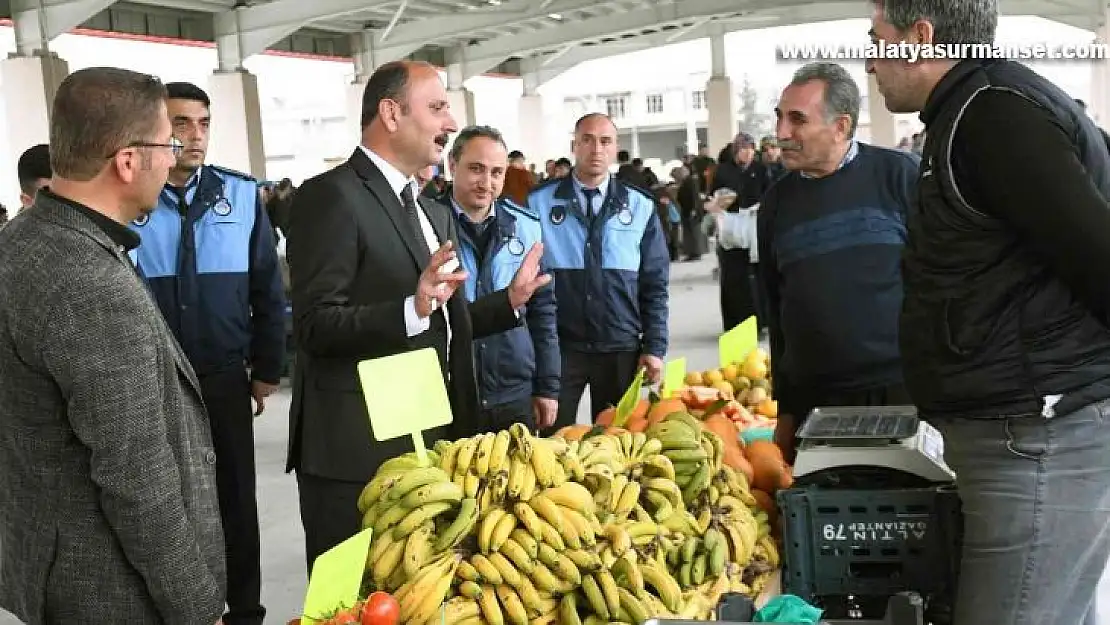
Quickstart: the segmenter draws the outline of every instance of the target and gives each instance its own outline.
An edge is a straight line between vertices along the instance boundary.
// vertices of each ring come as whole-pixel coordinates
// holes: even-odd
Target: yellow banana
[[[639,483],[630,481],[624,487],[619,498],[614,512],[617,517],[622,519],[627,517],[631,513],[639,498],[641,490]]]
[[[481,586],[475,582],[467,580],[462,582],[458,585],[459,595],[478,601],[482,594]]]
[[[540,552],[538,556],[539,562],[547,567],[558,577],[577,586],[581,581],[581,574],[580,569],[577,563],[569,557],[570,550],[564,554],[556,551],[548,545],[541,545]],[[590,560],[585,562],[590,565]]]
[[[503,581],[500,572],[494,564],[483,554],[477,553],[470,556],[470,562],[480,575],[482,580],[494,584],[501,584]]]
[[[663,523],[674,514],[675,510],[674,506],[666,494],[654,489],[648,489],[643,492],[644,497],[650,506],[654,509],[653,518],[658,522]]]
[[[562,554],[572,561],[579,570],[584,573],[591,573],[601,568],[602,564],[598,555],[592,551],[582,550],[565,550]]]
[[[657,454],[662,451],[662,443],[659,439],[648,437],[641,449],[639,453],[642,458],[645,458]]]
[[[493,533],[502,517],[507,513],[504,509],[495,507],[488,514],[483,520],[479,528],[478,535],[478,545],[480,553],[489,553],[491,550],[491,544]]]
[[[464,620],[478,618],[481,613],[479,606],[474,600],[466,597],[459,596],[450,599],[443,606],[442,615],[434,613],[428,622],[437,624],[442,623],[445,625],[456,625]]]
[[[669,611],[674,612],[681,610],[683,601],[681,588],[676,580],[666,569],[651,562],[646,562],[640,565],[640,571],[646,583],[655,589],[655,593],[660,599]]]
[[[444,501],[457,504],[464,497],[461,489],[451,481],[441,481],[422,486],[408,493],[401,501],[401,505],[410,508],[416,508],[425,504],[440,501]]]
[[[375,563],[379,562],[383,555],[395,541],[392,538],[392,532],[387,532],[380,535],[376,534],[372,536],[371,545],[367,557],[365,571],[371,571]]]
[[[564,585],[559,579],[548,567],[541,563],[536,563],[529,576],[537,588],[545,592],[553,594],[559,591]]]
[[[439,515],[449,510],[453,507],[451,503],[441,501],[424,504],[417,508],[411,510],[407,516],[393,529],[394,537],[398,539],[406,537],[426,521],[433,519]]]
[[[364,513],[372,506],[378,502],[383,494],[403,478],[405,474],[400,472],[390,473],[384,473],[380,472],[365,486],[360,495],[357,504],[359,511]]]
[[[417,574],[430,554],[432,545],[430,539],[435,527],[434,522],[428,521],[408,536],[403,555],[403,569],[408,579]]]
[[[643,465],[643,473],[651,477],[657,477],[674,483],[675,477],[674,467],[667,455],[659,454],[654,454],[645,459]]]
[[[610,483],[609,501],[607,503],[606,508],[610,511],[616,513],[620,500],[624,490],[628,482],[628,477],[622,474],[613,478]]]
[[[621,586],[627,588],[637,594],[644,592],[645,588],[645,581],[638,564],[635,560],[634,552],[630,552],[617,558],[611,571],[615,579],[619,581]]]
[[[513,530],[510,535],[510,539],[519,544],[530,559],[534,559],[538,556],[539,541],[529,532],[526,525],[523,527],[518,527]]]
[[[475,567],[469,562],[465,560],[459,563],[456,574],[461,580],[474,582],[478,582],[482,581],[482,577]]]
[[[496,590],[505,614],[508,618],[509,622],[515,625],[528,625],[529,621],[527,612],[522,601],[516,591],[506,584],[502,584],[497,586]]]
[[[489,467],[492,454],[492,450],[495,439],[495,435],[491,433],[484,433],[481,437],[476,450],[473,462],[474,472],[478,477],[483,478],[487,477],[489,473]]]
[[[559,486],[544,490],[543,495],[557,504],[584,514],[593,514],[597,510],[593,496],[587,488],[575,482],[568,481]]]
[[[560,509],[552,500],[542,494],[534,497],[527,503],[532,507],[543,520],[552,525],[560,534],[564,534],[564,523]]]
[[[500,552],[513,563],[517,569],[526,574],[530,573],[535,563],[533,557],[530,557],[525,548],[515,539],[511,537],[500,546]]]
[[[491,474],[495,474],[503,470],[508,468],[508,450],[511,437],[507,430],[501,430],[495,435],[495,439],[492,447],[488,469]]]
[[[567,594],[562,597],[559,607],[559,621],[561,625],[582,625],[582,621],[578,613],[576,596],[573,594]]]
[[[483,585],[481,596],[478,603],[485,621],[491,625],[504,625],[504,615],[500,605],[495,587],[491,585]]]
[[[607,602],[598,582],[593,575],[583,576],[582,585],[582,591],[593,612],[605,622],[609,621],[611,617]]]
[[[515,588],[526,609],[532,614],[541,615],[548,611],[546,603],[538,590],[527,575],[521,575],[518,583]]]
[[[648,439],[644,432],[635,432],[631,435],[633,440],[631,446],[630,455],[635,458],[638,459],[642,458],[642,449]]]
[[[538,483],[535,471],[531,464],[525,463],[523,466],[524,478],[519,498],[523,501],[529,501],[535,495],[538,490]]]
[[[562,472],[562,468],[557,457],[547,445],[542,441],[537,440],[533,446],[533,452],[530,461],[536,476],[537,483],[546,488],[550,488],[559,485],[556,479],[556,471]],[[562,478],[565,480],[565,473]]]
[[[542,521],[536,512],[528,503],[522,502],[517,502],[513,507],[513,511],[515,515],[531,536],[538,541],[543,538]]]
[[[452,442],[447,445],[441,457],[438,466],[446,475],[450,476],[454,475],[458,452],[461,446]]]
[[[526,470],[527,466],[521,458],[516,454],[510,454],[509,467],[509,478],[507,490],[508,496],[514,499],[519,499],[524,487],[524,481],[526,477]]]
[[[604,597],[608,608],[611,615],[617,613],[620,608],[620,602],[618,586],[610,571],[603,569],[593,574],[593,576],[597,581]]]
[[[464,440],[457,442],[461,447],[457,456],[455,471],[455,475],[466,474],[472,472],[472,465],[481,436],[475,436]]]
[[[476,497],[481,485],[481,478],[475,473],[473,471],[466,473],[463,484],[465,496],[470,497]]]
[[[489,561],[498,571],[501,577],[503,583],[507,584],[514,587],[518,586],[520,582],[521,574],[515,567],[511,561],[502,554],[497,551],[486,556]]]
[[[407,541],[399,540],[390,544],[378,560],[373,565],[372,572],[372,578],[376,585],[383,586],[396,567],[401,564],[405,546]]]
[[[619,557],[632,548],[631,536],[625,526],[617,523],[611,523],[604,528],[604,535],[608,540],[613,553]]]
[[[540,521],[542,532],[542,541],[548,544],[558,550],[561,551],[567,548],[566,543],[560,533],[549,523],[541,519]]]
[[[501,547],[509,537],[514,528],[516,527],[517,519],[515,515],[506,511],[500,518],[495,526],[489,539],[488,548],[493,552],[499,551]]]
[[[579,512],[562,507],[559,508],[565,525],[575,533],[580,544],[587,548],[596,545],[596,536],[592,526],[587,518]]]
[[[642,602],[631,592],[627,589],[623,588],[618,588],[619,607],[628,615],[631,623],[642,624],[652,617]]]

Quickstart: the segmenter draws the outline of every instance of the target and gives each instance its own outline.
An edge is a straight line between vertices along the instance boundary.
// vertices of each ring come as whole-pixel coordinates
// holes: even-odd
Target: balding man
[[[223,615],[225,599],[224,545],[216,490],[215,455],[199,382],[127,254],[140,240],[126,225],[152,211],[182,144],[173,139],[164,86],[155,78],[111,67],[76,71],[62,82],[52,105],[50,148],[54,176],[49,190],[39,190],[32,210],[20,213],[0,234],[0,448],[0,605],[29,625],[52,623],[159,623],[183,625],[214,623]]]
[[[457,131],[442,81],[433,65],[419,62],[396,62],[383,65],[369,79],[363,97],[361,143],[347,162],[304,183],[295,196],[288,242],[297,358],[290,422],[288,470],[296,469],[309,568],[317,556],[359,531],[358,495],[383,461],[412,450],[409,438],[378,442],[373,439],[357,373],[357,362],[425,348],[435,348],[453,408],[454,430],[440,427],[423,433],[428,445],[441,438],[469,435],[477,431],[478,400],[473,358],[473,339],[517,327],[522,309],[535,290],[551,280],[539,274],[542,246],[529,251],[508,287],[467,305],[463,291],[455,292],[467,279],[466,271],[458,271],[456,221],[445,207],[416,199],[415,176],[423,168],[441,162],[450,133]]]

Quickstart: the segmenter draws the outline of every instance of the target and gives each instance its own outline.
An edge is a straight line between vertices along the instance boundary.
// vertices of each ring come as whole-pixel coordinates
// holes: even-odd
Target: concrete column
[[[347,115],[347,135],[350,139],[352,151],[361,141],[361,136],[362,132],[361,123],[363,97],[367,82],[358,82],[356,76],[356,82],[349,83],[346,88],[348,117]]]
[[[870,140],[871,145],[891,148],[896,146],[898,142],[896,120],[893,114],[886,108],[884,99],[878,88],[877,82],[873,75],[868,74],[868,85]]]
[[[458,88],[456,89],[448,89],[448,100],[452,114],[460,129],[467,126],[474,124],[476,119],[474,97],[473,93],[464,88]]]
[[[694,90],[688,86],[684,93],[685,108],[685,131],[686,135],[685,140],[687,154],[697,154],[699,145],[696,120],[696,112],[694,108]]]
[[[550,151],[547,128],[549,124],[546,117],[543,97],[538,94],[526,94],[521,97],[519,104],[518,121],[519,135],[518,139],[520,148],[523,152],[527,161],[541,166],[547,158],[554,158]]]
[[[266,162],[262,131],[260,104],[257,77],[244,70],[215,72],[209,79],[208,92],[211,99],[212,130],[208,161],[212,163],[248,173],[260,180],[266,179]]]
[[[638,127],[635,125],[630,126],[630,143],[629,150],[633,158],[643,158],[641,151],[639,131]]]
[[[738,115],[736,97],[731,79],[725,76],[714,76],[709,79],[706,90],[706,101],[708,112],[707,144],[711,153],[716,153],[732,141],[738,131]]]
[[[373,43],[374,31],[366,29],[358,33],[351,33],[350,38],[355,75],[352,82],[346,88],[347,105],[348,115],[347,119],[348,135],[352,144],[351,150],[361,142],[361,128],[362,102],[365,89],[370,77],[379,65],[377,60]]]
[[[45,55],[15,56],[0,61],[0,81],[3,85],[5,103],[9,176],[14,180],[14,171],[20,155],[30,146],[49,142],[50,114],[53,100],[59,86],[69,72],[67,62],[51,53]],[[18,208],[18,202],[13,198],[5,198],[11,216]]]

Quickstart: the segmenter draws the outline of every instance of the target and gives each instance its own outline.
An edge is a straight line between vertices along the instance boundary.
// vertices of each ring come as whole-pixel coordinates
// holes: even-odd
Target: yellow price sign
[[[374,440],[383,441],[407,435],[412,437],[415,450],[422,464],[429,464],[422,434],[424,430],[451,424],[453,417],[436,350],[432,347],[391,356],[363,361],[358,364],[358,371]],[[406,393],[397,393],[402,387]]]
[[[641,367],[633,381],[617,405],[613,422],[613,427],[623,427],[626,422],[628,417],[635,408],[640,399],[646,370]]]
[[[671,397],[677,389],[679,389],[684,385],[687,368],[687,359],[684,357],[667,362],[664,369],[663,380],[661,391],[661,396],[665,398]]]
[[[742,362],[752,350],[758,347],[759,343],[758,336],[758,324],[756,318],[753,316],[721,335],[719,341],[719,352],[720,366],[724,367],[735,362]]]
[[[359,597],[372,537],[372,528],[368,528],[359,533],[319,556],[314,562],[302,612],[302,621],[307,624],[314,623],[337,610],[354,606]]]

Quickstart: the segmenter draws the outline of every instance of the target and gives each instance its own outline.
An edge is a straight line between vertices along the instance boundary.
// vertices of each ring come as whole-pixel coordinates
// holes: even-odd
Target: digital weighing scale
[[[916,408],[912,406],[884,406],[880,407],[821,407],[813,410],[797,434],[799,440],[794,468],[794,480],[801,484],[812,483],[826,486],[889,487],[891,480],[933,484],[954,482],[955,474],[945,463],[943,457],[943,438],[939,431],[918,418]],[[876,483],[876,477],[884,474],[888,477]],[[864,481],[872,484],[849,484]]]

